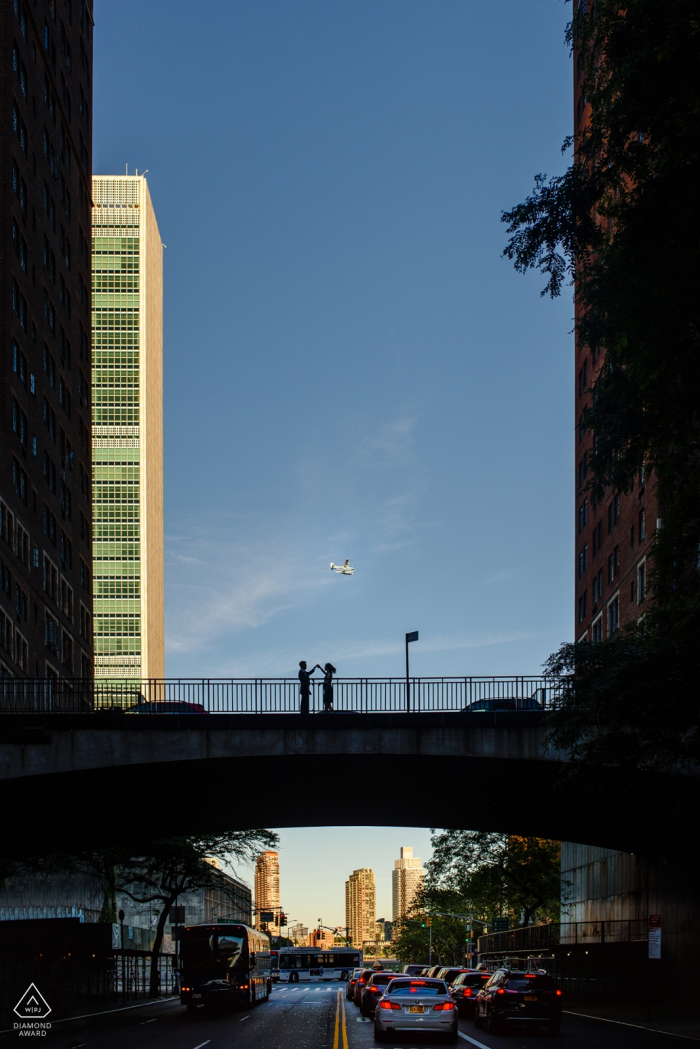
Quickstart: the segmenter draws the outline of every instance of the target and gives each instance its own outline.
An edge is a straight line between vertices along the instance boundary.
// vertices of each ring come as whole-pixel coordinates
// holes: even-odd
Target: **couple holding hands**
[[[337,672],[335,667],[329,662],[323,667],[317,663],[311,670],[307,670],[307,662],[303,660],[299,663],[300,670],[298,675],[300,683],[300,714],[309,714],[311,683],[311,675],[318,669],[324,671],[323,690],[323,706],[324,712],[333,710],[333,675]]]

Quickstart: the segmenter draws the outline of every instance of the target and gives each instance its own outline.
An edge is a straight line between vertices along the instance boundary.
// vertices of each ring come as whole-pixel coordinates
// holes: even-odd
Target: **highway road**
[[[345,1000],[345,985],[337,983],[322,984],[274,985],[272,999],[246,1011],[214,1013],[201,1009],[191,1016],[176,1000],[84,1019],[54,1024],[45,1041],[58,1049],[224,1049],[374,1049],[373,1023],[361,1017],[352,1003]],[[512,1031],[505,1034],[491,1035],[476,1029],[470,1021],[461,1020],[459,1044],[464,1049],[536,1049],[558,1045],[567,1049],[653,1049],[668,1049],[679,1044],[677,1037],[565,1014],[561,1035],[553,1039],[542,1033]],[[389,1043],[399,1049],[420,1049],[438,1044],[435,1038],[412,1036],[406,1040]],[[2,1042],[17,1041],[16,1033],[1,1036]]]

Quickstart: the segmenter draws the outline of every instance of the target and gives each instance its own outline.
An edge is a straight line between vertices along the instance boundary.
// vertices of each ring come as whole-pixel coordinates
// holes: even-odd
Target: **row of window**
[[[630,583],[630,601],[642,604],[645,600],[647,592],[646,573],[646,563],[643,559],[637,566],[636,577]],[[619,593],[608,603],[608,636],[619,628]],[[592,591],[593,603],[592,611],[596,612],[597,604],[601,599],[603,582],[601,569],[594,578]],[[588,591],[586,590],[578,597],[578,623],[584,622],[588,615]],[[592,625],[593,635],[593,640],[602,640],[602,636],[596,636],[598,632],[596,625],[600,624],[599,630],[602,630],[602,613]]]

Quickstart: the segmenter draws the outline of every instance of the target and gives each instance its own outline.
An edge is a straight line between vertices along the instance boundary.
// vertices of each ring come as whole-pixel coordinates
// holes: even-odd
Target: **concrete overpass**
[[[496,712],[275,714],[139,715],[116,713],[0,714],[0,802],[3,818],[0,852],[7,856],[83,849],[153,837],[262,826],[376,825],[458,827],[547,837],[642,852],[663,849],[663,829],[647,815],[653,808],[654,782],[640,775],[632,805],[623,801],[613,771],[605,783],[609,805],[587,796],[586,783],[566,781],[564,755],[545,751],[545,711]],[[690,826],[698,802],[696,786],[685,777],[678,804],[687,807]],[[372,803],[373,790],[390,795],[390,805]]]

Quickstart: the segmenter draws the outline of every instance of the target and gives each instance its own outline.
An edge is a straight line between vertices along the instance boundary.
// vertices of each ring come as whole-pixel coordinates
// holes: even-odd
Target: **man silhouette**
[[[307,714],[311,711],[309,709],[311,685],[311,676],[318,667],[318,664],[308,672],[307,669],[307,662],[303,660],[299,664],[300,669],[298,675],[300,683],[300,714]]]

